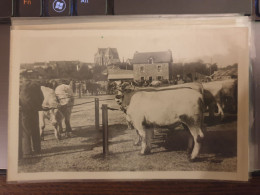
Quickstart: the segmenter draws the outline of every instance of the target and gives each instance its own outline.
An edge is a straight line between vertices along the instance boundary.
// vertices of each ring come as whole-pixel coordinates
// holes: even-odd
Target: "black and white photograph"
[[[172,28],[169,21],[158,22],[149,22],[150,27],[135,27],[132,21],[127,28],[90,29],[12,30],[9,106],[9,159],[8,168],[12,167],[9,176],[9,180],[88,179],[213,179],[244,180],[248,177],[247,172],[248,106],[249,32],[248,26],[224,20],[215,24],[213,18],[211,24],[203,21],[185,19]]]

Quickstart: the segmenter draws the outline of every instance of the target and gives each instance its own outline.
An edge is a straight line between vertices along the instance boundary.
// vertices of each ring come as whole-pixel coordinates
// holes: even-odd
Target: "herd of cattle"
[[[236,113],[237,109],[237,80],[231,79],[229,80],[217,81],[206,83],[188,83],[163,87],[157,87],[137,88],[128,83],[122,83],[117,88],[118,93],[115,98],[120,107],[125,113],[128,126],[136,130],[138,138],[135,144],[141,146],[141,154],[146,154],[151,152],[151,144],[153,136],[153,127],[174,127],[181,125],[191,133],[192,137],[189,141],[189,149],[191,152],[190,160],[194,160],[198,155],[200,150],[202,138],[204,137],[205,126],[204,119],[204,113],[208,111],[210,120],[215,120],[215,116],[219,116],[220,120],[224,120],[225,113],[230,112]],[[57,139],[61,139],[62,129],[62,121],[65,120],[65,134],[69,137],[72,130],[70,123],[71,112],[74,104],[73,90],[71,85],[62,84],[53,89],[45,86],[41,86],[41,90],[44,97],[42,105],[42,109],[39,113],[39,124],[41,139],[44,140],[45,119],[48,119],[52,125]]]
[[[181,124],[184,128],[189,130],[193,138],[190,138],[188,149],[191,153],[190,159],[193,160],[198,156],[200,150],[202,138],[204,137],[205,126],[204,123],[204,113],[208,111],[210,120],[214,120],[217,114],[223,120],[227,112],[237,113],[237,80],[231,79],[229,80],[217,81],[206,83],[188,83],[157,88],[136,88],[126,83],[119,86],[118,94],[116,96],[116,100],[122,109],[126,114],[126,119],[128,126],[136,129],[138,136],[137,145],[141,145],[141,154],[146,154],[151,152],[151,143],[153,136],[154,127],[175,127]]]

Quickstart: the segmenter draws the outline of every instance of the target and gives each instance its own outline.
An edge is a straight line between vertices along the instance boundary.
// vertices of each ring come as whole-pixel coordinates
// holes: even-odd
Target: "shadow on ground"
[[[90,151],[97,147],[102,147],[103,143],[103,136],[102,129],[98,130],[95,129],[95,126],[85,127],[80,126],[73,129],[73,136],[70,138],[64,138],[60,141],[58,141],[54,138],[49,140],[44,141],[46,145],[47,144],[54,145],[42,150],[40,154],[34,155],[25,159],[21,159],[19,162],[19,165],[24,165],[22,164],[30,165],[38,163],[42,158],[55,156],[67,154],[71,154],[79,152]],[[125,125],[117,124],[115,125],[110,125],[109,128],[109,137],[110,139],[121,135],[124,135],[126,130],[127,130],[127,126]],[[66,144],[63,142],[69,142],[70,140],[76,138],[74,139],[81,138],[88,138],[78,142],[81,144],[73,145]],[[119,143],[131,141],[132,140],[121,140],[123,141],[110,142],[109,145],[119,144]],[[53,136],[53,132],[51,131],[46,131],[44,136]]]
[[[209,131],[204,133],[205,135],[204,140],[203,138],[202,146],[200,154],[214,154],[219,157],[223,158],[228,157],[235,157],[237,154],[237,133],[234,129],[234,131],[229,130],[227,131]],[[169,131],[159,132],[156,136],[155,134],[153,145],[154,143],[154,147],[165,147],[169,153],[170,150],[171,151],[187,151],[188,147],[188,140],[190,136],[191,136],[189,132],[185,130],[176,130],[178,131],[171,130],[173,131]]]
[[[102,127],[98,130],[95,129],[95,126],[92,126],[88,127],[76,127],[74,131],[73,132],[74,136],[79,137],[84,137],[89,139],[85,141],[88,142],[94,141],[90,139],[94,139],[95,142],[98,139],[102,141],[103,137],[103,132]],[[109,134],[108,134],[110,139],[118,136],[126,134],[125,131],[127,130],[127,126],[122,124],[115,124],[113,125],[109,125]]]
[[[216,125],[225,124],[235,121],[237,121],[237,115],[235,114],[230,114],[226,113],[224,119],[223,117],[222,121],[220,116],[216,116],[213,118],[208,117],[210,116],[205,116],[204,118],[204,122],[208,125],[206,126],[211,126]]]

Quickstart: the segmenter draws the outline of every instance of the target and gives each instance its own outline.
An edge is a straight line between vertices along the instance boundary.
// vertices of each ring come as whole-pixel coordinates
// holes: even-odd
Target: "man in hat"
[[[19,105],[19,158],[24,158],[29,156],[35,153],[39,153],[41,149],[40,137],[39,126],[39,122],[38,111],[42,109],[43,95],[40,86],[41,86],[39,82],[35,81],[23,80],[20,86]]]

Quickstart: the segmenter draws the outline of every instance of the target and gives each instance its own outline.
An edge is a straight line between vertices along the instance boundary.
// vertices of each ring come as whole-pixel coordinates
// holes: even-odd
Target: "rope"
[[[71,105],[74,106],[82,105],[90,103],[94,103],[96,101],[92,101],[88,102],[85,102],[77,104]]]
[[[112,111],[119,110],[121,109],[119,109],[109,107],[107,107],[107,109]]]
[[[112,100],[116,100],[114,99],[104,99],[102,100],[98,100],[101,101],[105,101]]]
[[[66,105],[69,107],[71,107],[87,104],[96,102],[94,101],[88,101],[90,102],[85,102],[77,104],[75,104],[70,106]],[[43,106],[42,111],[48,111],[52,109],[57,109],[60,107],[56,107],[48,108],[44,107]],[[112,108],[108,107],[108,109],[114,111],[114,110],[118,110],[120,109]],[[104,101],[113,100],[115,99],[104,99],[102,100],[98,100],[100,101]],[[63,99],[65,99],[64,97]]]

